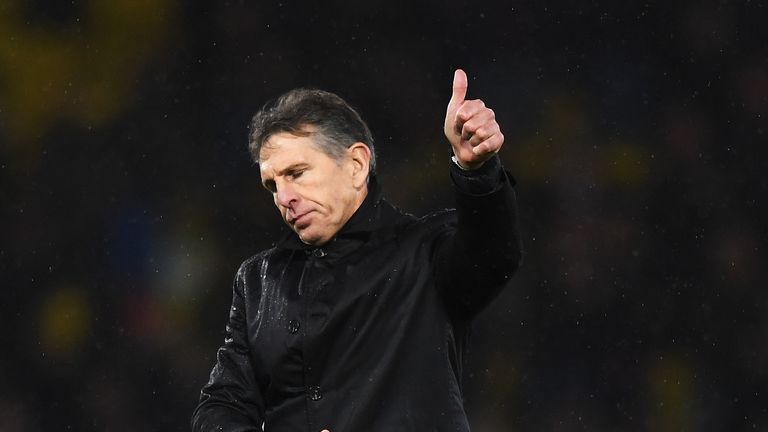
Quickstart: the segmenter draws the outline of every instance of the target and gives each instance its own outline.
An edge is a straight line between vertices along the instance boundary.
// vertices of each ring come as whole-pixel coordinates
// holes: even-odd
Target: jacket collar
[[[367,241],[372,233],[388,225],[392,225],[396,219],[389,216],[399,212],[383,199],[381,187],[375,175],[369,178],[367,195],[361,205],[333,239],[319,248],[303,243],[295,232],[288,230],[286,234],[277,244],[277,248],[293,250],[334,249],[341,243]]]

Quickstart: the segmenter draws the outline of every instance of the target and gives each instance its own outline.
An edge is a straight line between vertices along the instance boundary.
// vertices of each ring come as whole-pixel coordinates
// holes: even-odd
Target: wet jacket
[[[471,319],[501,291],[518,267],[521,255],[513,183],[496,156],[476,171],[463,171],[452,164],[451,173],[456,194],[456,210],[444,210],[419,219],[400,211],[383,199],[374,178],[370,184],[367,198],[333,241],[319,248],[301,243],[295,233],[275,247],[245,260],[237,272],[224,345],[218,350],[216,362],[192,419],[193,431],[259,431],[276,432],[330,432],[469,431],[461,394],[462,356]]]

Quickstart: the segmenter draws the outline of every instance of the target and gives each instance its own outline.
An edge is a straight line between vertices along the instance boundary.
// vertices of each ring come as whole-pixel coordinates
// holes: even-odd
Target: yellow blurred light
[[[110,123],[132,100],[132,91],[138,81],[137,78],[152,55],[166,44],[171,22],[170,0],[118,0],[106,2],[93,0],[83,3],[83,16],[68,26],[50,26],[30,24],[23,14],[20,0],[10,0],[0,7],[0,113],[4,118],[4,128],[0,132],[0,138],[9,148],[20,163],[28,166],[39,156],[43,140],[48,130],[59,121],[72,122],[88,129]]]
[[[45,354],[70,356],[79,350],[87,340],[91,321],[91,307],[82,290],[72,287],[63,287],[55,291],[43,302],[40,312],[40,340],[42,344],[41,348]]]
[[[692,402],[694,398],[693,389],[693,375],[692,364],[679,356],[671,355],[664,355],[651,367],[649,375],[651,390],[650,394],[651,398],[649,418],[649,430],[660,431],[672,431],[693,430],[693,421]]]
[[[648,179],[650,175],[650,160],[649,152],[645,150],[643,146],[629,142],[619,142],[603,147],[600,156],[600,161],[598,175],[598,179],[603,182],[610,184],[638,184],[642,183]]]

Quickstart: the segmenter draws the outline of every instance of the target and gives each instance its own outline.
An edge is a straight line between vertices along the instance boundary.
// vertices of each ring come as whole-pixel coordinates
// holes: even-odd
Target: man
[[[226,337],[192,420],[194,431],[304,431],[313,432],[470,431],[462,401],[461,374],[463,353],[471,319],[498,294],[518,267],[521,255],[515,197],[511,181],[496,155],[504,141],[493,112],[479,100],[465,100],[468,79],[462,70],[456,70],[443,130],[454,151],[450,171],[458,209],[418,218],[402,213],[382,198],[375,176],[375,158],[370,130],[354,110],[336,95],[316,90],[293,90],[255,115],[250,134],[250,151],[259,165],[262,181],[292,232],[287,239],[242,263],[236,277]]]

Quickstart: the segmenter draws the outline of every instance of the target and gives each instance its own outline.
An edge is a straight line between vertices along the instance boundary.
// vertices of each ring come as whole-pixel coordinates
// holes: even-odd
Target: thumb
[[[457,69],[454,74],[453,82],[452,95],[448,106],[455,106],[462,103],[465,99],[468,85],[467,74],[461,69]]]

